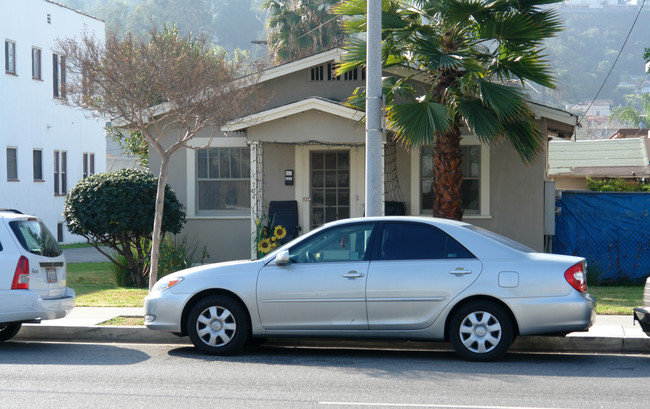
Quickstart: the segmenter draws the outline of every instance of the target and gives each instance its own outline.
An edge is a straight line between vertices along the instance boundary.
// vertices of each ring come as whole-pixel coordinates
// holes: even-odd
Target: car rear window
[[[522,244],[493,232],[474,226],[467,226],[465,227],[473,231],[491,239],[518,251],[528,253],[536,253],[536,251]]]
[[[61,256],[62,252],[55,239],[45,225],[41,221],[29,219],[23,220],[13,221],[9,223],[10,226],[23,248],[31,253],[48,257],[56,257]]]

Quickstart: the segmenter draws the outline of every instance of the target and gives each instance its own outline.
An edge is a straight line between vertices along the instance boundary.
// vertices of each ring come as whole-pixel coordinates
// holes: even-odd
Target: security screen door
[[[311,228],[316,228],[328,222],[350,217],[350,155],[348,151],[313,151],[311,155]]]

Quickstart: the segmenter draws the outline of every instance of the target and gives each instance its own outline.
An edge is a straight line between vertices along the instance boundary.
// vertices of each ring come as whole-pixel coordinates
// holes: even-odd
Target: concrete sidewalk
[[[113,326],[97,325],[118,316],[143,316],[143,308],[101,308],[77,307],[66,317],[61,319],[44,321],[39,324],[25,324],[14,340],[21,341],[37,340],[42,341],[133,343],[191,344],[187,337],[178,337],[168,332],[149,330],[142,326]],[[532,352],[569,352],[578,353],[589,352],[612,353],[650,353],[650,339],[638,325],[634,325],[632,316],[605,316],[598,316],[595,325],[587,332],[572,333],[565,337],[551,336],[539,336],[519,337],[510,350]],[[308,346],[364,348],[384,348],[438,350],[451,350],[449,343],[437,342],[384,341],[324,339],[291,339],[281,338],[269,340],[268,344],[279,346]]]

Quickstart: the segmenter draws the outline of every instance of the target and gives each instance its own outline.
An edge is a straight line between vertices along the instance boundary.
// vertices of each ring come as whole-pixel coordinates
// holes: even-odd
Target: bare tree
[[[198,149],[188,144],[199,131],[206,128],[218,132],[222,125],[259,107],[260,98],[256,98],[258,74],[252,73],[245,60],[238,58],[229,59],[224,51],[213,47],[204,40],[189,36],[183,38],[173,26],[160,31],[152,29],[147,39],[127,35],[121,38],[109,33],[104,44],[93,36],[85,33],[78,39],[63,39],[58,41],[58,52],[66,58],[66,99],[68,103],[93,110],[118,122],[120,127],[131,132],[139,132],[151,150],[156,150],[161,160],[158,181],[154,223],[152,236],[151,267],[149,274],[149,289],[156,282],[158,273],[158,260],[165,189],[171,155],[182,148]]]

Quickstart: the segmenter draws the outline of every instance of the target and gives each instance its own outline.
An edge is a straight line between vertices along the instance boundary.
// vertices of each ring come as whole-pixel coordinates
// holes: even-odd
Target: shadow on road
[[[470,362],[460,359],[453,351],[437,350],[404,350],[298,347],[285,347],[261,345],[256,347],[248,347],[239,355],[226,357],[205,355],[190,347],[183,347],[169,350],[169,356],[210,362],[215,362],[269,365],[292,365],[306,367],[340,368],[361,373],[379,378],[386,377],[400,377],[404,379],[416,379],[425,376],[441,376],[451,379],[467,379],[503,375],[523,376],[528,375],[545,376],[580,377],[586,376],[607,378],[614,376],[622,378],[650,377],[650,355],[621,355],[550,353],[531,353],[511,352],[501,361],[488,363]]]
[[[145,361],[151,358],[145,352],[106,344],[73,344],[74,353],[70,353],[72,343],[60,343],[2,342],[0,346],[0,365],[5,364],[20,365],[18,364],[65,365],[131,365]]]

